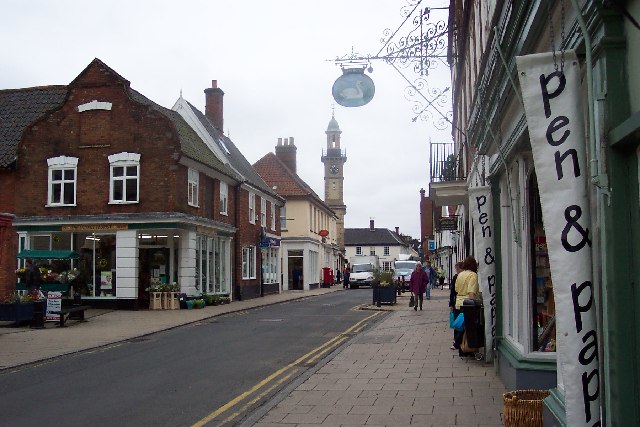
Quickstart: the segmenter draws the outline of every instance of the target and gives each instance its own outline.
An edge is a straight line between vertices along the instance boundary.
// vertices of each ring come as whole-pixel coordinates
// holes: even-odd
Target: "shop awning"
[[[22,250],[17,256],[17,258],[24,259],[30,258],[33,259],[75,259],[79,258],[79,254],[75,251],[65,250]]]

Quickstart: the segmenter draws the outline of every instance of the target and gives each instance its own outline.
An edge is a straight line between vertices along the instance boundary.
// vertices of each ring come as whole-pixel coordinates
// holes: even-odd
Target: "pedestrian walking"
[[[458,277],[458,274],[463,271],[462,266],[462,262],[457,262],[454,266],[456,273],[453,277],[449,286],[450,290],[449,303],[450,312],[451,310],[454,314],[454,319],[456,318],[460,311],[455,309],[455,305],[457,293],[455,287],[456,282]],[[454,330],[453,344],[450,348],[453,350],[458,348],[456,345],[456,340],[455,336],[456,331]]]
[[[409,288],[411,292],[415,297],[415,301],[414,310],[418,310],[418,305],[420,310],[424,309],[423,308],[423,293],[428,289],[429,279],[427,273],[423,270],[420,261],[416,265],[415,269],[412,273],[409,282]]]
[[[346,289],[348,288],[349,284],[350,271],[349,267],[345,267],[343,275],[343,288]]]

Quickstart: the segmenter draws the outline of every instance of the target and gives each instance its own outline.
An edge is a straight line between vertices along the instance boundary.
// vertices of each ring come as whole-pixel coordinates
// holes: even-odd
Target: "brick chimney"
[[[370,231],[375,231],[374,223],[374,219],[372,217],[370,220]]]
[[[288,138],[278,138],[277,146],[275,148],[275,153],[278,159],[284,163],[290,170],[296,173],[296,154],[297,148],[294,143],[294,137],[290,137]]]
[[[395,227],[395,230],[396,234],[400,235],[399,234],[399,227]]]
[[[205,115],[211,122],[215,128],[222,132],[223,132],[223,99],[224,93],[221,89],[217,87],[217,80],[212,80],[212,87],[204,90],[206,103],[205,108]]]

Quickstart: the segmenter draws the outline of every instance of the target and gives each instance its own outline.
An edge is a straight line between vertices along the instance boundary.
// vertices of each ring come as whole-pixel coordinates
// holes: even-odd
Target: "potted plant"
[[[13,293],[0,301],[0,320],[5,321],[12,321],[19,325],[21,322],[32,321],[34,310],[34,304],[39,298],[37,291],[23,295],[19,295],[18,293]]]
[[[375,270],[374,275],[373,298],[373,303],[379,306],[383,303],[396,304],[396,291],[391,272]]]
[[[158,310],[163,308],[162,303],[162,298],[163,288],[161,282],[156,278],[151,278],[150,282],[150,286],[146,289],[149,293],[150,298],[150,302],[149,309],[154,310]]]

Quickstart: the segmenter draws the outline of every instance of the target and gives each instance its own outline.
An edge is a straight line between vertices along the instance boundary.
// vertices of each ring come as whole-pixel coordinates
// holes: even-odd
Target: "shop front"
[[[229,295],[231,287],[231,250],[233,229],[229,227],[212,227],[181,223],[158,223],[152,224],[130,223],[102,223],[98,224],[69,224],[44,226],[17,225],[20,254],[38,253],[42,254],[35,261],[43,273],[44,284],[61,284],[66,298],[76,294],[97,304],[103,302],[122,303],[123,307],[135,307],[146,308],[149,304],[149,290],[156,286],[170,286],[188,295],[213,294]],[[46,256],[47,253],[56,254],[65,252],[74,253],[73,257]],[[18,259],[18,270],[24,266],[24,256]],[[23,283],[18,283],[17,288],[23,287]]]

